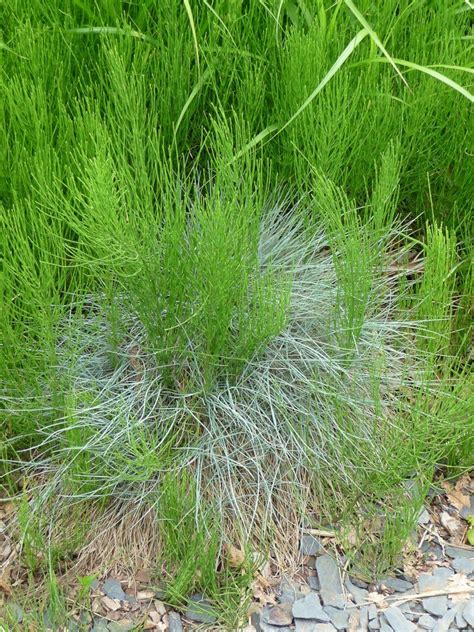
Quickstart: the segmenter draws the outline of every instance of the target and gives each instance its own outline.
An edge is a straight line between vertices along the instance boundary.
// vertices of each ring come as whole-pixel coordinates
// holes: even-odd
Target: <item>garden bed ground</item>
[[[292,567],[282,569],[271,559],[261,567],[251,583],[252,595],[240,630],[247,632],[344,632],[410,632],[425,630],[442,632],[473,629],[474,623],[474,551],[471,521],[474,516],[474,479],[466,475],[454,482],[441,482],[438,488],[432,488],[418,519],[418,526],[405,546],[396,572],[373,583],[349,570],[352,552],[342,550],[337,531],[328,529],[303,529],[299,552]],[[212,604],[202,595],[193,595],[187,608],[180,613],[166,604],[162,581],[156,568],[144,568],[132,573],[116,567],[102,574],[91,574],[88,582],[75,582],[69,579],[61,586],[68,612],[63,629],[69,631],[119,632],[147,630],[159,632],[201,629],[217,630],[230,629],[218,620],[220,604]],[[57,630],[48,621],[48,611],[31,611],[27,594],[33,596],[31,578],[22,563],[14,533],[15,509],[13,502],[0,506],[3,542],[0,547],[1,570],[0,587],[2,608],[7,612],[7,630]],[[236,549],[228,552],[237,567],[242,553]],[[368,537],[378,537],[374,530]],[[358,542],[353,540],[354,551]]]

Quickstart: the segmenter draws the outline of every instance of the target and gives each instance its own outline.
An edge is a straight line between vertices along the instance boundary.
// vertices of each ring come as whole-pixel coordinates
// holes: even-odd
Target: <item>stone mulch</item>
[[[473,535],[468,523],[474,514],[474,481],[466,476],[454,483],[442,483],[444,493],[433,493],[427,506],[419,516],[418,527],[398,572],[371,584],[346,572],[347,560],[333,533],[314,529],[303,530],[300,542],[300,565],[297,573],[283,578],[270,561],[255,579],[253,600],[243,632],[453,632],[457,631],[474,632],[474,547],[469,544]],[[72,607],[70,624],[63,630],[70,632],[125,632],[133,630],[153,630],[157,632],[190,632],[196,629],[224,630],[216,621],[212,606],[202,594],[192,595],[187,610],[179,614],[164,603],[163,586],[153,585],[151,572],[142,570],[132,578],[110,576],[92,584],[90,607],[86,610]],[[20,626],[24,615],[22,608],[9,600]],[[0,578],[0,597],[10,589]],[[12,546],[3,549],[12,556]],[[47,613],[43,624],[48,630]]]

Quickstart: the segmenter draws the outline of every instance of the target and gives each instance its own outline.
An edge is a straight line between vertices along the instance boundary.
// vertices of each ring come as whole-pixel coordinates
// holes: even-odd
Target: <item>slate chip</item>
[[[309,556],[315,556],[325,551],[322,544],[319,539],[314,536],[310,534],[303,534],[300,545],[300,551],[302,555]]]
[[[295,619],[311,619],[320,622],[330,622],[330,617],[323,609],[319,597],[314,593],[310,593],[305,597],[297,601],[293,604],[292,613]]]
[[[108,579],[103,582],[101,589],[110,599],[125,600],[126,596],[119,581],[112,579]]]
[[[439,617],[443,616],[447,610],[448,605],[448,601],[446,596],[435,596],[433,597],[429,597],[422,600],[423,608],[429,613]]]
[[[418,622],[418,626],[424,629],[428,630],[432,630],[436,623],[436,619],[429,615],[428,614],[424,614],[419,618]]]
[[[471,599],[463,610],[462,615],[463,617],[466,621],[473,629],[474,627],[474,600]]]
[[[354,585],[351,580],[347,578],[345,581],[345,585],[347,589],[354,599],[354,603],[358,605],[366,602],[368,597],[368,590],[360,588]]]
[[[394,632],[414,632],[416,629],[416,625],[415,625],[406,619],[401,610],[397,607],[392,607],[385,610],[383,614],[389,624]]]
[[[341,610],[332,606],[325,606],[324,611],[329,615],[330,621],[335,627],[338,630],[342,630],[346,628],[348,624],[350,614],[348,610]]]
[[[324,605],[342,608],[346,605],[338,566],[334,558],[327,554],[321,556],[316,559],[316,568],[321,587],[320,594]]]
[[[405,580],[393,577],[384,577],[379,581],[379,585],[383,585],[388,588],[397,592],[405,592],[409,590],[413,589],[413,584]]]
[[[183,628],[180,615],[176,612],[171,610],[168,614],[168,618],[169,632],[183,632]]]
[[[197,623],[214,623],[217,618],[211,605],[200,592],[191,596],[189,604],[185,612],[186,618]]]
[[[456,572],[460,573],[464,573],[465,575],[469,575],[474,573],[474,559],[472,559],[459,557],[452,560],[452,566]]]
[[[267,624],[280,627],[289,625],[293,622],[292,607],[291,602],[274,606],[266,607],[262,610],[261,621]]]

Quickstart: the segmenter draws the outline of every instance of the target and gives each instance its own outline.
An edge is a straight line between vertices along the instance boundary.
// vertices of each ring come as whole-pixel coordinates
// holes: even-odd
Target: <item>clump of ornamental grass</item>
[[[443,281],[451,273],[453,246],[440,230],[434,230],[431,257],[440,262],[430,282],[421,282],[425,296],[416,297],[417,278],[407,279],[408,244],[400,228],[394,228],[393,211],[396,204],[397,172],[386,167],[394,152],[388,153],[364,218],[338,187],[321,177],[316,178],[315,195],[296,206],[281,202],[261,206],[250,189],[229,182],[230,173],[203,198],[199,190],[186,193],[188,214],[179,216],[181,197],[170,203],[157,232],[150,217],[123,214],[106,170],[108,163],[91,162],[88,200],[95,199],[96,214],[81,223],[69,219],[79,233],[77,259],[85,265],[90,249],[99,254],[94,263],[104,276],[97,290],[71,300],[50,330],[52,366],[38,378],[38,392],[28,400],[8,398],[10,416],[36,415],[34,437],[18,464],[26,473],[47,475],[35,501],[37,511],[46,506],[59,517],[71,503],[96,502],[133,508],[133,516],[155,514],[158,532],[171,489],[193,499],[186,511],[197,525],[207,525],[210,511],[213,517],[212,533],[219,533],[217,546],[236,539],[263,546],[270,538],[289,543],[315,506],[321,516],[336,516],[371,493],[378,499],[416,472],[432,467],[439,455],[439,440],[431,451],[425,435],[438,437],[449,422],[426,401],[437,389],[435,359],[444,349],[434,342],[447,334],[443,324],[450,291]],[[429,295],[440,296],[432,327]],[[17,436],[16,445],[28,438]]]

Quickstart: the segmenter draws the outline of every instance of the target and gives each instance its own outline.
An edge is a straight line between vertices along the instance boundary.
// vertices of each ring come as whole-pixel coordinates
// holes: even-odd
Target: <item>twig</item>
[[[308,529],[303,529],[303,532],[312,535],[317,535],[323,537],[334,538],[336,537],[336,533],[334,532],[321,529],[317,529],[307,528]]]

